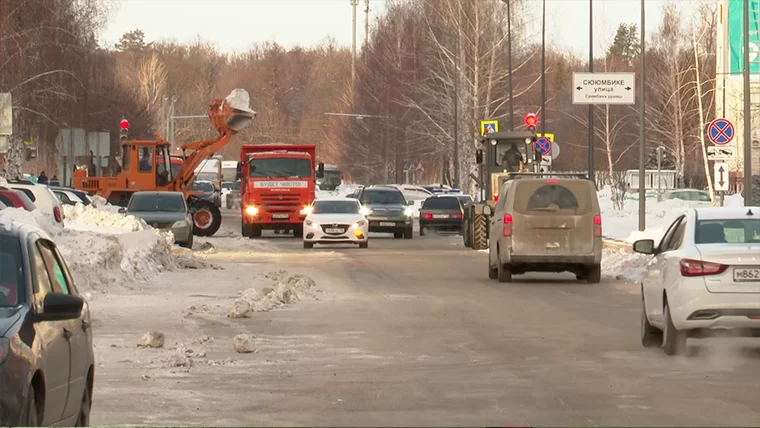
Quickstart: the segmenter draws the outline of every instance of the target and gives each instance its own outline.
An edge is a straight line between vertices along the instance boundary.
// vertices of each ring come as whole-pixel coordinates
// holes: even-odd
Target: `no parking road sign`
[[[729,143],[734,138],[735,132],[733,124],[725,118],[719,118],[714,120],[709,124],[707,132],[709,140],[717,145],[724,145]]]
[[[534,144],[535,150],[539,150],[541,154],[545,156],[550,154],[552,150],[552,141],[548,138],[543,136],[538,138]]]

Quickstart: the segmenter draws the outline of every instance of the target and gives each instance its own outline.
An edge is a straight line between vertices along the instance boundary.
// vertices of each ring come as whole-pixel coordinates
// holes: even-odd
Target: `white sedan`
[[[314,244],[325,244],[344,243],[358,244],[360,248],[368,248],[368,222],[366,218],[366,212],[357,199],[331,197],[316,199],[306,211],[308,212],[303,225],[304,234],[303,236],[304,248],[313,248]]]
[[[641,334],[642,344],[646,347],[662,347],[667,355],[677,355],[685,349],[687,338],[712,336],[721,331],[732,331],[734,336],[760,337],[760,207],[718,208],[690,208],[672,223],[657,246],[649,239],[636,241],[633,246],[634,251],[655,256],[648,264],[641,284],[642,300]]]

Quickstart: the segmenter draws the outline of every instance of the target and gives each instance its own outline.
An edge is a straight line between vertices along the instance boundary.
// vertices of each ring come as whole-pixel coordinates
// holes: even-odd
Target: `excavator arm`
[[[175,191],[186,191],[192,183],[195,176],[195,170],[203,161],[219,151],[230,141],[231,136],[243,129],[252,121],[257,113],[248,107],[249,100],[248,95],[244,90],[234,90],[226,99],[214,101],[210,106],[208,114],[210,121],[219,134],[216,139],[190,142],[182,145],[182,149],[185,154],[185,160],[179,172],[172,182]]]

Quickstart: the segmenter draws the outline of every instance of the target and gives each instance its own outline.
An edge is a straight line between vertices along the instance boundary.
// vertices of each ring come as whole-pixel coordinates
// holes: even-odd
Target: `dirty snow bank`
[[[38,227],[48,233],[58,246],[74,276],[78,287],[82,293],[92,291],[106,292],[108,288],[136,281],[144,281],[163,271],[179,269],[191,261],[192,256],[173,254],[173,237],[171,233],[159,232],[132,218],[94,208],[86,208],[79,205],[67,209],[66,227],[62,230],[37,210],[30,212],[16,208],[9,208],[0,212],[0,217],[5,217]]]
[[[322,291],[317,286],[314,280],[306,275],[298,274],[290,275],[285,269],[263,275],[263,279],[267,279],[271,281],[271,286],[265,286],[258,290],[250,288],[242,292],[240,297],[234,301],[227,315],[231,318],[249,318],[253,312],[267,312],[273,309],[288,306],[306,298],[319,300],[319,295]]]
[[[602,275],[606,277],[610,277],[623,280],[638,281],[643,275],[647,263],[651,260],[651,256],[635,253],[628,249],[619,248],[621,249],[605,248],[602,254]]]

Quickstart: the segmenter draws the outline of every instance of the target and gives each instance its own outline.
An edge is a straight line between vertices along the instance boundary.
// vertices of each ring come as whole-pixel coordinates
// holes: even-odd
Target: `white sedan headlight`
[[[355,228],[362,227],[367,224],[365,220],[360,220],[360,221],[353,224],[352,227]]]
[[[305,222],[306,226],[307,226],[315,228],[319,228],[319,224],[310,220],[306,220]]]
[[[413,216],[413,209],[411,208],[406,208],[404,212],[406,216]]]

